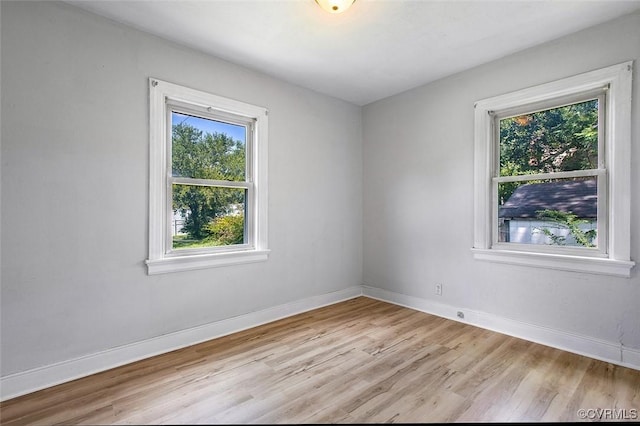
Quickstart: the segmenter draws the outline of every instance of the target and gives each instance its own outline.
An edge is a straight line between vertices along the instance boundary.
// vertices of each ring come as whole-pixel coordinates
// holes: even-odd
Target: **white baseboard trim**
[[[153,356],[189,346],[308,311],[357,297],[362,295],[362,287],[354,286],[339,291],[311,297],[258,311],[175,332],[73,359],[17,373],[0,378],[0,400],[2,401],[73,380]]]
[[[266,309],[160,336],[73,359],[17,373],[0,378],[0,401],[6,400],[143,359],[206,341],[301,313],[357,297],[361,295],[498,332],[614,364],[640,370],[640,350],[585,336],[502,317],[496,315],[453,306],[369,286],[354,286],[343,290],[316,296]],[[456,316],[458,311],[464,312],[465,318],[461,319]]]
[[[363,296],[384,301],[453,320],[469,324],[508,335],[592,358],[633,369],[640,370],[640,350],[625,347],[619,344],[601,340],[565,331],[523,322],[487,313],[449,305],[373,287],[363,286]],[[464,312],[464,320],[457,317],[457,311]]]

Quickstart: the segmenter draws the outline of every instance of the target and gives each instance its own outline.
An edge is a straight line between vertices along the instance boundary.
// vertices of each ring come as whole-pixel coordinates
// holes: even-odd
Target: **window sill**
[[[148,274],[151,275],[174,272],[209,268],[256,262],[267,261],[270,250],[250,250],[243,251],[220,253],[170,257],[145,261],[148,268]]]
[[[586,273],[616,276],[621,277],[630,277],[631,271],[636,262],[601,258],[574,256],[559,254],[553,254],[490,249],[483,249],[471,248],[475,259],[494,262],[534,267]]]

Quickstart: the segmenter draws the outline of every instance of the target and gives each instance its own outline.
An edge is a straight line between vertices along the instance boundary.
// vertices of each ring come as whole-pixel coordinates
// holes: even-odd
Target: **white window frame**
[[[262,261],[267,260],[269,252],[267,237],[267,175],[268,111],[264,108],[156,79],[149,78],[150,103],[149,130],[150,143],[149,198],[149,256],[146,262],[149,275]],[[193,113],[204,118],[219,119],[229,122],[247,125],[246,155],[247,167],[246,180],[238,182],[218,181],[173,177],[171,167],[171,111]],[[173,250],[170,233],[172,210],[171,193],[173,183],[199,184],[207,186],[241,188],[246,189],[245,220],[247,240],[244,244],[200,249]]]
[[[536,267],[628,277],[635,263],[630,258],[630,166],[632,69],[633,61],[616,65],[514,92],[478,101],[475,105],[474,190],[474,245],[472,251],[475,259]],[[606,107],[600,115],[598,169],[588,171],[566,172],[527,176],[523,179],[574,177],[583,175],[598,176],[598,249],[574,247],[560,247],[497,242],[498,225],[497,214],[497,187],[500,182],[521,178],[499,177],[499,162],[497,120],[506,117],[565,105],[591,97],[605,100]],[[606,93],[605,97],[597,92]]]

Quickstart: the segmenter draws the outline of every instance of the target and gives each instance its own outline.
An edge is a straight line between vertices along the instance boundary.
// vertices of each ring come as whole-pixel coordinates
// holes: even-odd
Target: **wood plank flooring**
[[[364,297],[354,299],[97,374],[0,403],[0,420],[5,425],[42,424],[101,424],[296,423],[464,422],[580,421],[579,409],[584,409],[589,417],[630,420],[640,412],[640,371],[621,367]]]

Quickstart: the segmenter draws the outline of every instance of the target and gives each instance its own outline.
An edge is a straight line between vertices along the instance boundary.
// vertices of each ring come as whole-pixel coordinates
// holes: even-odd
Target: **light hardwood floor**
[[[364,297],[360,297],[121,367],[4,402],[0,406],[1,424],[63,424],[256,423],[452,422],[580,421],[579,410],[584,409],[590,417],[603,416],[631,419],[640,408],[640,372]]]

